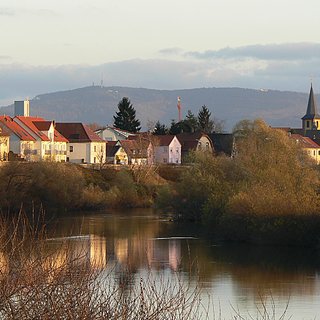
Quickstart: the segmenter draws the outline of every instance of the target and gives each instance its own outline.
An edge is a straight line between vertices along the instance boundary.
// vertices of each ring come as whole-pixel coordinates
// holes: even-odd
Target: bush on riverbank
[[[26,210],[29,210],[43,206],[46,210],[61,209],[71,210],[88,209],[96,209],[120,207],[140,207],[151,206],[153,203],[153,199],[157,186],[155,182],[146,179],[142,172],[137,180],[138,173],[131,170],[125,169],[118,171],[110,169],[98,170],[85,169],[76,165],[63,163],[45,162],[32,163],[10,162],[0,167],[0,208],[5,211],[18,211],[22,204]],[[152,172],[147,174],[152,177]]]
[[[261,120],[254,121],[244,121],[238,124],[235,129],[236,145],[236,156],[232,159],[225,157],[213,157],[209,154],[203,153],[195,153],[191,155],[193,164],[189,170],[185,171],[180,180],[169,189],[160,194],[160,206],[174,212],[177,219],[198,220],[203,221],[210,225],[219,225],[219,230],[224,230],[224,234],[229,238],[263,242],[273,242],[277,239],[281,243],[284,238],[286,243],[302,243],[301,239],[306,239],[308,233],[315,233],[312,223],[318,220],[320,200],[318,192],[320,184],[319,173],[314,164],[295,142],[287,136],[284,132],[270,128]],[[318,242],[318,237],[311,237],[312,241]]]

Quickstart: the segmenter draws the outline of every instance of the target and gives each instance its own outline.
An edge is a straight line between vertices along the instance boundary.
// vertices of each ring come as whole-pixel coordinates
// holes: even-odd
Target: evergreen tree
[[[171,120],[171,126],[169,130],[169,134],[174,135],[181,133],[182,131],[180,124],[180,122],[176,122],[175,120]]]
[[[155,128],[153,132],[154,135],[166,135],[168,133],[168,129],[165,124],[161,124],[160,121],[157,121],[155,125]]]
[[[191,110],[188,110],[186,118],[186,119],[183,121],[187,123],[184,124],[190,127],[190,131],[186,131],[189,132],[196,132],[198,130],[199,126],[197,117],[193,114]]]
[[[198,121],[199,129],[204,132],[208,134],[213,132],[214,128],[214,124],[213,120],[210,119],[211,115],[211,113],[205,105],[203,105],[198,115]]]
[[[192,133],[193,131],[193,129],[190,124],[188,120],[183,120],[179,122],[174,122],[176,121],[172,120],[170,129],[169,130],[169,134],[175,135],[181,133]]]
[[[118,108],[119,110],[114,117],[114,127],[134,133],[138,132],[141,128],[140,126],[140,122],[136,117],[136,112],[132,105],[130,101],[127,97],[123,97],[118,104]]]

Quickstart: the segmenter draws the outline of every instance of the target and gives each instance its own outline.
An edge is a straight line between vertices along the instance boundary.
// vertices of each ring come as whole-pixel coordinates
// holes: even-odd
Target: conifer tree
[[[185,121],[187,126],[191,127],[190,128],[190,132],[195,132],[197,131],[199,126],[197,117],[193,114],[191,110],[188,110]]]
[[[208,134],[213,132],[214,128],[214,124],[213,120],[210,119],[211,115],[211,113],[207,107],[204,104],[199,112],[198,117],[198,119],[199,129],[204,132]]]
[[[153,132],[154,135],[166,135],[168,133],[168,129],[165,124],[161,124],[160,121],[157,121],[155,125],[155,128]]]
[[[136,112],[132,105],[130,101],[127,97],[123,97],[118,104],[118,108],[119,110],[114,117],[114,127],[134,133],[138,132],[141,128],[140,126],[140,122],[136,117]]]

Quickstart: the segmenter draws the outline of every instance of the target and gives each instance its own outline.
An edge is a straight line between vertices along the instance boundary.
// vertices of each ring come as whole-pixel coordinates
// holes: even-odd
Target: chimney
[[[30,104],[29,100],[26,100],[22,101],[14,101],[14,116],[20,116],[29,117],[30,109]]]

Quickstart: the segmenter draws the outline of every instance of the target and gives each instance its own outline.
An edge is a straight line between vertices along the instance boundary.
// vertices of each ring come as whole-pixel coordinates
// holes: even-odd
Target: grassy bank
[[[232,159],[222,156],[213,158],[210,154],[196,153],[190,155],[193,165],[183,173],[180,179],[175,183],[167,186],[160,191],[158,199],[158,206],[167,212],[172,212],[176,219],[197,221],[209,226],[213,233],[217,234],[224,239],[260,243],[268,243],[300,245],[319,245],[320,217],[319,207],[320,203],[319,191],[320,181],[318,168],[301,149],[294,140],[290,139],[284,132],[270,128],[262,121],[252,121],[241,122],[236,129],[236,156]]]
[[[18,211],[21,205],[28,211],[43,207],[47,212],[51,210],[68,210],[97,209],[123,207],[147,207],[153,204],[155,195],[159,184],[163,183],[157,174],[150,168],[146,167],[133,170],[127,169],[121,169],[120,171],[110,168],[99,170],[93,170],[70,164],[46,162],[30,163],[10,162],[0,167],[0,207],[3,212],[9,211],[14,212]]]

